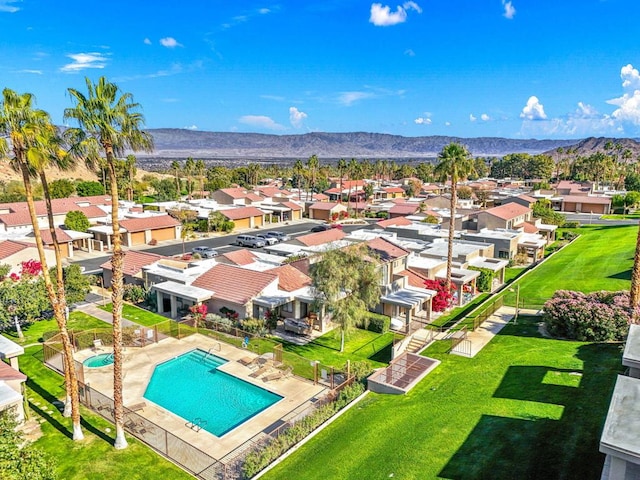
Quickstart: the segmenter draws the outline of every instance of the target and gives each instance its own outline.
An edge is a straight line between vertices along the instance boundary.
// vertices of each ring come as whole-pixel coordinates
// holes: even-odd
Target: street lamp
[[[512,288],[509,289],[510,292],[516,292],[516,302],[514,320],[514,325],[518,324],[517,323],[518,316],[519,312],[520,289],[520,284],[518,283],[515,290]]]

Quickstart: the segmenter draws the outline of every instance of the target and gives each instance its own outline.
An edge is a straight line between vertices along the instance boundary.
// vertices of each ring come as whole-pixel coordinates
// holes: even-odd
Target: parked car
[[[264,240],[264,241],[266,245],[275,245],[273,244],[279,243],[278,242],[277,238],[267,235],[269,234],[264,233],[260,233],[255,236]]]
[[[288,241],[292,238],[288,235],[283,232],[277,231],[269,231],[271,232],[266,232],[266,235],[272,238],[274,238],[279,242],[283,242]]]
[[[256,237],[258,236],[248,235],[238,235],[236,241],[236,245],[254,248],[260,248],[265,246],[265,241],[261,238]]]
[[[192,249],[192,253],[194,254],[198,254],[203,258],[213,258],[217,256],[218,256],[218,252],[214,249],[212,247],[204,246],[197,246]]]
[[[317,225],[311,228],[310,231],[315,233],[320,232],[322,232],[330,230],[332,228],[331,225],[327,224],[319,224],[321,225]]]

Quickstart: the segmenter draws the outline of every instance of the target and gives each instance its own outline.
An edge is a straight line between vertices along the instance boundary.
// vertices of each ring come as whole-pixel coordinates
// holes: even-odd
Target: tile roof
[[[340,194],[342,191],[343,190],[338,187],[333,187],[335,188],[331,188],[324,191],[325,193],[334,194]]]
[[[575,203],[590,204],[594,204],[611,205],[611,197],[601,197],[578,195],[563,195],[563,203]]]
[[[523,222],[525,223],[515,226],[515,228],[523,228],[524,233],[539,233],[539,228],[537,227],[533,224],[528,222]]]
[[[247,206],[249,207],[242,207],[230,209],[219,210],[224,216],[231,220],[235,220],[242,219],[259,216],[263,216],[265,212],[263,212],[256,207]]]
[[[130,233],[134,232],[179,226],[181,222],[168,215],[154,215],[154,216],[130,219],[124,219],[119,222],[120,226],[125,229]]]
[[[397,204],[390,208],[389,213],[392,214],[397,214],[406,215],[415,213],[420,209],[419,205],[409,204]]]
[[[425,281],[429,278],[411,269],[400,271],[399,274],[400,275],[408,277],[408,282],[409,286],[417,288],[421,288],[425,289]]]
[[[1,242],[0,243],[0,260],[5,259],[27,248],[35,248],[35,245],[19,242],[12,240],[6,240]]]
[[[335,228],[337,229],[332,229],[322,232],[312,233],[295,238],[295,241],[301,243],[305,246],[314,246],[321,245],[343,239],[346,235],[342,230]]]
[[[123,270],[125,275],[133,276],[140,272],[143,267],[147,266],[166,258],[166,257],[152,253],[132,250],[124,251]],[[101,268],[108,270],[112,270],[111,259],[101,265]]]
[[[21,211],[17,212],[3,214],[0,214],[0,222],[4,223],[7,227],[18,226],[31,225],[31,219],[30,215],[28,211]]]
[[[278,279],[278,276],[269,272],[264,272],[254,271],[230,265],[222,264],[218,264],[210,269],[193,282],[192,286],[205,289],[213,292],[212,298],[216,299],[229,301],[237,304],[244,305],[248,303],[251,299],[259,295],[265,288]]]
[[[298,269],[290,265],[283,265],[268,271],[278,275],[278,283],[279,289],[289,292],[295,291],[312,284],[312,279],[308,276]]]
[[[19,371],[13,368],[9,365],[1,361],[0,362],[0,381],[9,381],[14,380],[25,381],[27,378],[27,376]]]
[[[225,253],[221,256],[219,260],[226,260],[231,263],[237,265],[247,265],[255,262],[257,258],[253,253],[246,249],[243,249]]]
[[[245,198],[250,200],[253,202],[261,202],[263,199],[264,198],[254,193],[249,192],[245,197]]]
[[[267,186],[257,187],[257,191],[261,194],[268,197],[281,196],[290,196],[292,193],[286,190],[282,190],[276,187]]]
[[[320,201],[328,200],[329,197],[326,195],[322,193],[316,193],[312,195],[313,200],[314,199]]]
[[[299,205],[293,202],[287,201],[289,202],[282,202],[278,205],[281,205],[291,209],[293,211],[295,211],[302,210],[302,206]]]
[[[538,200],[526,194],[522,194],[516,197],[523,200],[524,200],[527,202],[532,203],[536,203],[537,201]]]
[[[400,187],[386,187],[382,189],[388,193],[405,193],[405,190]]]
[[[318,202],[313,204],[308,208],[310,209],[321,210],[325,210],[329,211],[338,206],[343,206],[342,204],[335,202]]]
[[[73,197],[57,199],[52,199],[52,210],[55,215],[65,214],[69,211],[74,210],[80,210],[91,205],[111,205],[111,198],[107,195],[98,195],[100,196],[82,197]],[[0,211],[6,210],[10,213],[24,212],[28,213],[28,207],[26,202],[11,202],[0,204]],[[46,215],[46,205],[44,201],[35,201],[36,215],[41,216]]]
[[[223,193],[235,199],[239,199],[244,198],[246,197],[248,192],[244,189],[240,188],[225,188],[223,189],[219,189],[218,191]]]
[[[412,224],[413,222],[405,217],[401,216],[402,217],[391,218],[384,220],[379,221],[375,224],[382,228],[386,228],[392,226],[407,226]]]
[[[71,242],[72,238],[63,230],[60,228],[55,228],[56,236],[59,243]],[[52,235],[48,229],[41,229],[40,232],[44,245],[49,245],[53,244]]]
[[[519,216],[525,215],[532,210],[529,208],[514,202],[495,207],[488,209],[483,212],[479,212],[479,214],[485,213],[505,220],[509,220],[515,218]]]
[[[384,262],[391,262],[406,256],[411,252],[381,237],[377,238],[373,239],[366,242],[367,247],[371,250]]]

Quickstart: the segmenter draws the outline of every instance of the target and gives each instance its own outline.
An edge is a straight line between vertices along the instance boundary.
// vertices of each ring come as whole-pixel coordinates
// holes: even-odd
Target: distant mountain
[[[622,154],[625,150],[629,150],[632,155],[631,160],[636,161],[640,153],[640,143],[634,139],[624,138],[589,137],[574,144],[568,147],[572,149],[571,156],[589,156],[597,152],[609,153],[615,157],[619,150],[622,159]],[[557,147],[544,153],[546,153],[553,156],[558,154]],[[609,142],[615,147],[612,149],[607,149]],[[620,145],[620,150],[615,145]]]
[[[148,131],[154,136],[155,150],[152,154],[137,154],[142,158],[166,159],[191,157],[203,159],[217,159],[246,160],[307,158],[314,154],[321,158],[384,158],[403,159],[434,158],[449,142],[459,142],[467,146],[474,156],[499,156],[511,153],[539,153],[575,144],[576,140],[556,140],[510,139],[494,137],[466,138],[443,136],[406,137],[395,135],[359,132],[349,133],[327,133],[317,132],[298,135],[271,135],[267,134],[210,132],[179,129],[152,129]]]

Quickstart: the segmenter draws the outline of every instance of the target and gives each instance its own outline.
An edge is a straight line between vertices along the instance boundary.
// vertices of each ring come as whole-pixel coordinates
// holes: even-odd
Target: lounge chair
[[[271,370],[272,366],[269,364],[265,364],[250,374],[249,373],[249,377],[256,378],[270,370]]]
[[[94,339],[93,343],[93,347],[92,349],[94,352],[101,351],[103,346],[102,340],[98,338],[99,339]]]
[[[126,407],[129,410],[135,412],[141,410],[143,410],[146,406],[146,402],[143,401]]]
[[[248,366],[255,362],[258,357],[253,358],[249,357],[244,357],[238,360],[238,361],[241,365]]]
[[[283,369],[285,370],[280,369],[274,372],[267,374],[262,377],[262,380],[266,382],[278,380],[285,378],[291,375],[292,372],[290,367],[286,369]]]

